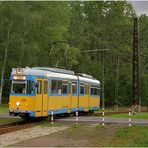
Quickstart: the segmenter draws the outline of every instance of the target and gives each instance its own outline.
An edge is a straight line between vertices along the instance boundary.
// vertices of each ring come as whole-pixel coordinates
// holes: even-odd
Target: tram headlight
[[[16,106],[19,106],[20,104],[20,102],[16,102]]]

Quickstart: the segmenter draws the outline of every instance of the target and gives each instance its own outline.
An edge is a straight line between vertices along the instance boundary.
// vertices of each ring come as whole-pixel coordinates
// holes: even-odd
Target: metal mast
[[[139,86],[139,34],[138,21],[138,17],[135,17],[134,20],[133,38],[133,79],[132,94],[132,104],[135,109],[137,104],[138,105],[140,106],[140,93],[139,89],[140,91]]]
[[[104,88],[104,82],[105,68],[105,51],[102,52],[101,60],[101,64],[102,68],[101,66],[102,71],[101,69],[102,75],[102,79],[101,83],[102,83],[101,87],[101,91],[102,105],[102,109],[106,108],[105,107],[105,101]]]
[[[6,46],[5,53],[4,62],[2,70],[1,78],[0,85],[0,104],[2,104],[2,95],[4,82],[4,76],[6,63],[7,57],[7,48]]]

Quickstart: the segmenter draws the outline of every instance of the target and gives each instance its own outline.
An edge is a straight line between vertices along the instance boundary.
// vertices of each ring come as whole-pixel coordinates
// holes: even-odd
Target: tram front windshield
[[[11,93],[16,94],[34,94],[35,93],[34,88],[34,82],[32,81],[12,81]]]

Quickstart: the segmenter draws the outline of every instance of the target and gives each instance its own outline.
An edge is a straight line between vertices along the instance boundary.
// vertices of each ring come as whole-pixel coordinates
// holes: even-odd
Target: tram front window
[[[13,93],[18,94],[34,94],[35,90],[34,92],[34,82],[32,81],[12,81],[12,84],[11,93],[15,94]]]

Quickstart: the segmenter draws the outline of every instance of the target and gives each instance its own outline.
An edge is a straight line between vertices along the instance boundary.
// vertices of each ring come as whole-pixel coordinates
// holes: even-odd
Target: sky
[[[147,14],[148,16],[148,1],[131,1],[132,4],[135,9],[138,16],[140,16],[142,14]]]

